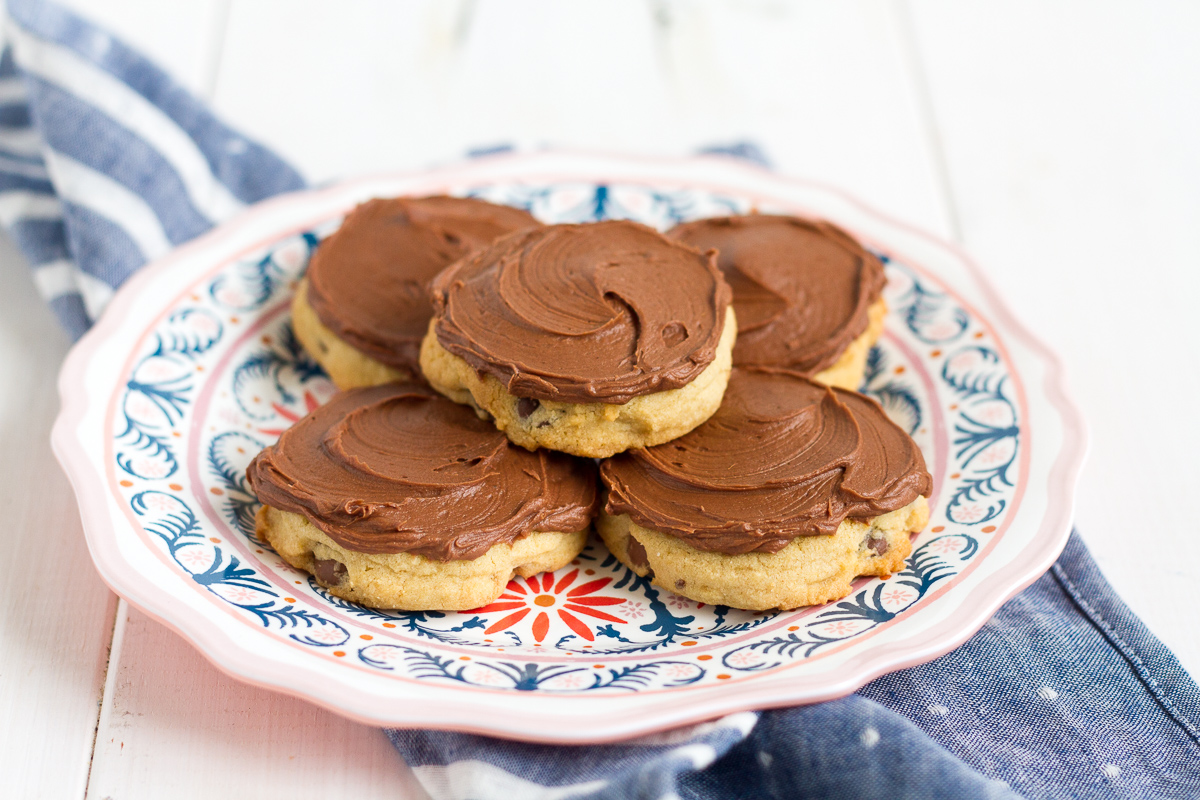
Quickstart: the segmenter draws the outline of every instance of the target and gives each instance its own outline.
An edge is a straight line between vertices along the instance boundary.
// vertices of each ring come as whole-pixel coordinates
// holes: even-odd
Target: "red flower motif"
[[[272,403],[271,406],[276,413],[287,420],[291,423],[295,423],[301,419],[301,415],[294,412],[277,403]],[[305,391],[304,397],[306,409],[306,414],[311,412],[321,404],[310,391]],[[259,428],[261,433],[277,437],[283,433],[286,428]]]
[[[549,573],[509,582],[504,593],[493,603],[466,613],[485,614],[504,611],[513,611],[489,626],[484,633],[491,634],[506,630],[521,621],[533,611],[539,610],[531,625],[535,642],[541,643],[549,631],[550,621],[548,610],[553,608],[561,620],[576,634],[589,641],[596,639],[588,625],[577,614],[626,625],[627,620],[600,610],[596,606],[613,606],[625,602],[623,598],[592,595],[612,582],[612,578],[597,579],[572,587],[579,575],[579,569],[574,569],[555,582],[555,574]]]

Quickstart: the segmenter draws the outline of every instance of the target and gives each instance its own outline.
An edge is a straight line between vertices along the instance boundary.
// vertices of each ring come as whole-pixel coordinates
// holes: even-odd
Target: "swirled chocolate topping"
[[[446,266],[473,251],[484,247],[500,236],[541,223],[522,210],[475,199],[437,196],[421,198],[374,199],[360,205],[346,217],[341,227],[320,244],[308,268],[308,301],[323,324],[346,342],[384,364],[419,374],[418,352],[432,313],[427,290],[428,281]]]
[[[848,234],[830,223],[787,216],[759,214],[697,220],[674,227],[667,235],[698,248],[718,250],[718,264],[733,289],[733,302],[739,326],[733,364],[791,368],[810,375],[834,364],[848,345],[868,328],[868,308],[879,299],[886,280],[881,262]]]
[[[606,510],[612,514],[628,514],[637,525],[676,536],[697,549],[726,553],[777,552],[798,536],[834,533],[845,518],[866,519],[899,509],[931,491],[932,481],[919,448],[906,433],[889,420],[877,402],[853,392],[825,387],[793,372],[755,368],[734,368],[721,408],[706,423],[673,442],[619,455],[601,463],[601,478],[609,490]]]
[[[627,220],[555,225],[514,233],[442,272],[432,283],[438,343],[479,371],[499,379],[514,396],[577,403],[623,404],[635,397],[685,386],[713,361],[731,293],[711,257],[667,238],[650,228]]]
[[[477,559],[495,544],[512,542],[533,531],[575,532],[587,528],[598,506],[593,463],[546,450],[533,453],[513,445],[490,424],[479,420],[469,408],[455,403],[416,383],[396,383],[342,392],[285,431],[276,444],[259,453],[246,471],[251,486],[261,501],[277,509],[302,514],[345,549],[376,554],[408,552],[441,561]]]

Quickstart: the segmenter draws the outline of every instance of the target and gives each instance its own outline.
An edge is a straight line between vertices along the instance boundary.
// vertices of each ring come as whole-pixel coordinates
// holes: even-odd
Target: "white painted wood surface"
[[[1138,5],[1092,2],[959,3],[952,0],[793,2],[786,0],[616,0],[578,4],[549,0],[187,0],[69,0],[72,4],[154,58],[233,122],[287,155],[315,182],[378,169],[413,168],[458,158],[466,148],[502,143],[674,155],[711,142],[751,139],[761,144],[781,171],[839,185],[885,211],[964,244],[988,269],[1020,316],[1061,352],[1092,429],[1093,450],[1081,487],[1078,519],[1090,547],[1118,591],[1195,675],[1200,674],[1200,588],[1188,573],[1195,523],[1169,503],[1200,485],[1200,418],[1191,411],[1200,386],[1200,336],[1189,315],[1200,279],[1200,10],[1187,0]],[[0,464],[0,491],[13,557],[0,562],[0,710],[0,773],[13,797],[182,798],[223,796],[422,797],[422,793],[381,732],[223,676],[177,636],[118,602],[100,583],[86,554],[72,497],[45,443],[56,408],[52,386],[67,343],[36,296],[19,258],[5,242],[0,256],[0,452],[23,454]],[[1166,501],[1165,524],[1144,521]]]
[[[1090,423],[1091,450],[1078,495],[1077,523],[1103,572],[1132,609],[1175,651],[1194,677],[1200,674],[1200,585],[1192,568],[1198,533],[1187,503],[1198,496],[1200,429],[1200,328],[1194,322],[1200,286],[1200,5],[1190,2],[1156,2],[1136,7],[1118,2],[966,4],[952,0],[919,0],[914,6],[915,49],[926,77],[962,243],[988,270],[1021,317],[1063,356],[1073,393]]]
[[[242,684],[220,673],[184,640],[121,601],[114,639],[114,668],[110,673],[98,730],[87,797],[129,800],[172,798],[308,797],[319,798],[415,798],[424,796],[410,771],[381,731],[355,723],[300,700]]]
[[[0,239],[0,407],[0,489],[6,557],[0,559],[0,721],[0,796],[15,789],[14,797],[81,797],[86,785],[116,603],[90,563],[71,489],[48,448],[50,428],[57,413],[56,371],[70,344],[47,306],[42,302],[10,241]]]

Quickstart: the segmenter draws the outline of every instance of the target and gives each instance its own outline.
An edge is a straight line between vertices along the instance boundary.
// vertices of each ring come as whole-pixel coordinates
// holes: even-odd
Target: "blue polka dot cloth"
[[[723,798],[978,800],[982,798],[1200,798],[1200,691],[1178,662],[1109,588],[1078,535],[1074,535],[1051,571],[1006,605],[965,645],[935,661],[879,678],[849,697],[814,705],[758,713],[746,712],[664,734],[603,746],[534,745],[451,732],[399,730],[386,732],[432,798],[487,800],[521,798]],[[25,255],[39,289],[71,335],[78,337],[98,317],[115,289],[138,268],[260,199],[305,186],[301,175],[268,149],[228,128],[198,100],[138,53],[67,9],[33,0],[9,0],[5,43],[0,59],[0,224]],[[707,151],[765,163],[763,153],[751,143],[731,143]]]

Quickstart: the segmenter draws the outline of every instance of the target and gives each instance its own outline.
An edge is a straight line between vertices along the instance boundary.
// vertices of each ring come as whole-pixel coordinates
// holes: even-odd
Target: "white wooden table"
[[[989,4],[951,0],[795,2],[784,0],[407,0],[186,0],[70,0],[74,5],[156,59],[236,124],[284,153],[315,182],[378,169],[418,168],[487,144],[556,145],[675,155],[707,143],[750,138],[761,144],[781,171],[841,186],[887,212],[962,244],[986,267],[1019,315],[1060,352],[1091,426],[1092,450],[1079,492],[1078,524],[1108,579],[1194,675],[1200,675],[1200,585],[1194,578],[1198,524],[1190,504],[1200,482],[1200,330],[1194,322],[1200,271],[1200,5],[1188,1],[1135,4],[1022,0]],[[181,639],[117,599],[100,583],[87,555],[72,495],[48,448],[49,427],[58,409],[54,381],[68,343],[36,295],[18,253],[0,241],[0,485],[7,556],[0,563],[0,794],[16,798],[424,797],[382,732],[222,675]]]

